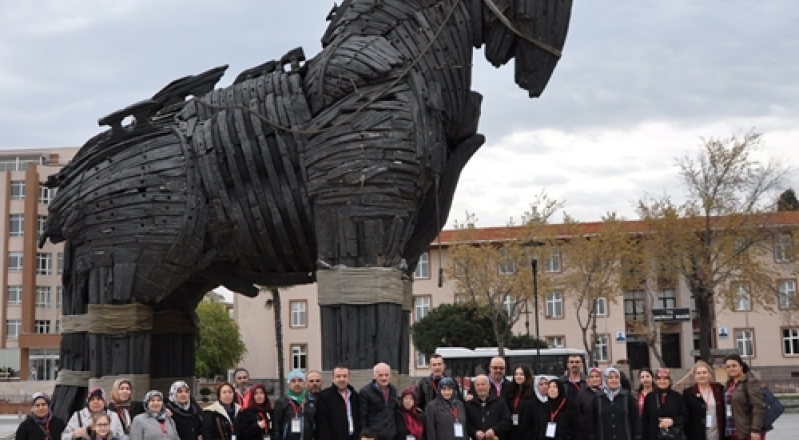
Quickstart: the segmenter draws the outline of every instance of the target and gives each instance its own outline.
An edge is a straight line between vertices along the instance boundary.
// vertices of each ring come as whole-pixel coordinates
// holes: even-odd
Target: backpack
[[[761,428],[762,432],[773,430],[773,423],[782,415],[785,410],[783,405],[770,390],[767,386],[763,386],[762,389],[766,410],[763,419],[763,425]],[[745,391],[747,407],[751,413],[752,407],[750,400],[749,389],[749,383],[746,384]]]

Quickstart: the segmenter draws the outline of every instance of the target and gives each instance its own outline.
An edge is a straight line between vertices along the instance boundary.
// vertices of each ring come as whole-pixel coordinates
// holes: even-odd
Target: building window
[[[22,271],[23,267],[23,253],[20,251],[13,251],[8,253],[8,267],[9,271]]]
[[[47,220],[47,216],[43,215],[38,215],[37,218],[37,226],[38,236],[40,236],[44,235],[45,227]]]
[[[25,181],[11,181],[11,200],[19,200],[24,199],[25,195]]]
[[[419,368],[428,368],[428,360],[424,353],[418,350],[415,351],[416,357],[416,367]]]
[[[307,327],[307,301],[290,301],[290,311],[291,315],[290,324],[291,327]]]
[[[499,259],[498,270],[501,275],[511,275],[515,273],[515,263],[510,252],[506,249],[499,249],[500,258]]]
[[[62,331],[61,322],[60,318],[59,320],[56,320],[55,329],[55,333],[60,334]]]
[[[595,361],[600,362],[609,362],[609,339],[608,335],[597,335],[594,348],[595,352]]]
[[[36,308],[45,309],[50,309],[50,296],[51,290],[49,286],[36,286]]]
[[[746,357],[754,357],[754,346],[753,329],[749,329],[738,329],[734,332],[736,343],[737,350],[740,355]]]
[[[792,261],[792,237],[790,233],[779,233],[774,235],[774,258],[777,263],[784,263]]]
[[[57,256],[57,275],[63,275],[64,265],[64,253],[58,253]]]
[[[625,321],[644,321],[646,317],[645,310],[644,291],[629,291],[624,293]]]
[[[431,296],[419,296],[414,298],[414,311],[415,323],[427,316],[431,308]]]
[[[10,306],[18,306],[22,304],[22,285],[8,285],[7,288],[7,304]]]
[[[563,336],[547,336],[545,339],[547,344],[549,348],[565,348],[565,337]]]
[[[48,320],[35,320],[35,333],[40,334],[45,334],[50,333],[50,321]]]
[[[658,295],[657,308],[664,308],[664,309],[676,307],[676,295],[674,290],[669,289],[660,291]]]
[[[39,203],[45,204],[49,204],[52,200],[54,190],[43,185],[39,185]]]
[[[21,332],[21,326],[22,324],[20,319],[7,319],[6,329],[7,339],[18,339],[19,335]]]
[[[515,318],[514,310],[516,307],[517,302],[514,298],[507,294],[503,300],[503,309],[508,317],[512,319]]]
[[[307,345],[302,344],[290,345],[291,355],[291,364],[293,369],[305,370],[307,367]]]
[[[563,298],[561,292],[551,292],[546,295],[546,317],[553,318],[563,318]]]
[[[62,309],[63,303],[63,286],[58,286],[56,290],[57,296],[57,309]]]
[[[596,317],[597,316],[602,317],[606,317],[608,314],[607,303],[607,299],[601,297],[596,299],[595,308]]]
[[[796,307],[796,280],[781,280],[778,285],[779,291],[779,309],[791,309]]]
[[[751,311],[751,305],[750,296],[747,289],[746,285],[742,284],[738,284],[734,287],[737,292],[735,300],[735,311]]]
[[[783,331],[783,345],[784,355],[799,355],[799,328],[784,328]]]
[[[544,272],[561,272],[561,257],[559,248],[553,248],[551,251],[549,256],[545,259],[544,266]]]
[[[426,251],[425,253],[421,254],[414,272],[414,279],[426,279],[430,278],[429,267],[429,255]]]
[[[37,253],[37,275],[52,275],[52,254],[48,253]]]
[[[18,237],[24,235],[24,214],[11,214],[9,221],[9,236],[14,237]]]

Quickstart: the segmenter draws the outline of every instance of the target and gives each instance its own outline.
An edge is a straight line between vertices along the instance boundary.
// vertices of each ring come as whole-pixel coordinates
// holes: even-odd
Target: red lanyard
[[[288,399],[294,411],[295,417],[299,417],[301,413],[304,408],[304,403],[299,406],[295,405],[295,404],[293,399],[290,398]]]
[[[159,424],[162,432],[163,437],[166,438],[167,436],[167,431],[166,426],[164,421],[158,421]]]
[[[49,438],[50,432],[50,421],[47,421],[44,426],[45,430]]]
[[[450,408],[450,412],[451,412],[454,418],[455,422],[457,422],[459,421],[458,416],[458,411],[457,407],[454,406]]]
[[[519,389],[514,401],[514,412],[518,412],[518,406],[521,394],[521,390]]]
[[[566,403],[566,399],[564,398],[561,402],[559,406],[554,412],[550,413],[551,418],[550,421],[553,422],[565,404]]]
[[[580,387],[579,382],[571,382],[574,387],[579,391],[581,391],[581,385]]]
[[[663,393],[664,394],[660,394],[660,399],[661,405],[665,405],[666,399],[667,394]]]
[[[431,385],[433,389],[435,394],[438,395],[439,393],[439,391],[434,379],[431,378]]]

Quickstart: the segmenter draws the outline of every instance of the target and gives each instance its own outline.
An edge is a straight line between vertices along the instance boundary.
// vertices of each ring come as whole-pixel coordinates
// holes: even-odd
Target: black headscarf
[[[553,399],[554,398],[549,397],[547,401],[544,403],[544,407],[547,411],[552,412],[556,411],[560,407],[562,402],[566,399],[566,387],[563,381],[559,380],[550,381],[550,387],[553,382],[556,383],[558,390],[558,397]]]

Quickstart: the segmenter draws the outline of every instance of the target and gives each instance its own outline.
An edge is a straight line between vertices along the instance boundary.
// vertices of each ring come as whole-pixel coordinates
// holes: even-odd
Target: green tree
[[[212,377],[218,374],[226,375],[228,369],[235,367],[242,359],[247,350],[242,340],[238,324],[230,317],[224,304],[211,301],[201,301],[196,310],[199,322],[198,346],[196,356],[195,374],[199,377]]]
[[[477,347],[491,347],[497,345],[491,321],[486,317],[475,303],[460,303],[458,304],[443,304],[430,311],[426,316],[411,326],[411,335],[416,349],[428,356],[436,351],[436,347],[461,347],[473,349]],[[508,330],[506,337],[511,337]]]
[[[547,343],[545,341],[538,339],[534,336],[525,334],[513,334],[509,339],[507,343],[507,348],[512,349],[519,349],[542,348],[549,348]]]
[[[779,197],[777,203],[777,207],[778,211],[799,211],[799,202],[793,189],[789,188],[782,193]]]

